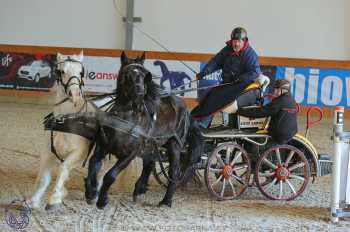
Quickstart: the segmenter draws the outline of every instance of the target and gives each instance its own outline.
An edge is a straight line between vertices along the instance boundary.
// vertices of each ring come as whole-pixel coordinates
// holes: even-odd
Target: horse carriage
[[[38,207],[51,181],[52,171],[57,160],[61,161],[60,170],[53,193],[50,195],[46,209],[51,209],[62,203],[67,191],[64,186],[71,170],[88,158],[94,144],[95,148],[89,162],[89,173],[85,181],[85,196],[88,203],[92,203],[97,199],[97,208],[104,208],[108,203],[108,191],[119,173],[137,156],[143,159],[142,174],[136,183],[133,195],[134,200],[141,194],[147,192],[148,181],[152,171],[156,179],[168,189],[160,205],[170,206],[177,185],[186,175],[178,175],[178,170],[188,171],[189,162],[182,162],[189,157],[186,144],[191,130],[192,121],[182,99],[173,95],[179,92],[162,93],[157,85],[153,82],[151,73],[143,66],[144,56],[129,60],[123,52],[121,59],[122,66],[119,72],[118,85],[122,87],[115,93],[96,97],[103,100],[107,97],[107,103],[99,107],[91,100],[87,99],[82,91],[84,71],[82,63],[83,56],[66,56],[58,55],[57,102],[52,113],[45,118],[45,129],[51,131],[50,141],[52,154],[43,152],[35,192],[26,202],[32,207]],[[242,194],[249,184],[252,174],[256,184],[264,195],[271,199],[286,200],[294,199],[303,192],[311,176],[315,177],[329,173],[329,160],[323,160],[309,140],[298,134],[286,145],[272,146],[267,132],[269,119],[265,120],[262,126],[255,120],[244,121],[244,118],[234,115],[226,126],[213,128],[201,132],[205,140],[205,150],[195,164],[191,163],[196,171],[204,170],[205,181],[210,193],[218,199],[233,199]],[[261,99],[265,83],[252,83],[237,100],[237,106],[255,104],[258,94]],[[97,176],[100,170],[102,161],[109,154],[114,154],[119,160],[104,176]],[[311,125],[308,112],[308,130]],[[255,153],[258,159],[254,160],[251,155]]]
[[[308,130],[322,120],[323,114],[322,110],[317,107],[310,107],[307,113],[307,123],[305,136],[297,133],[286,145],[274,145],[268,133],[270,118],[259,118],[251,119],[231,113],[228,123],[222,112],[222,123],[201,131],[205,142],[204,150],[200,159],[194,166],[195,172],[194,178],[197,183],[200,181],[200,177],[204,175],[205,183],[210,194],[215,198],[219,200],[226,200],[235,199],[243,193],[248,186],[257,186],[261,193],[268,198],[272,200],[292,200],[302,194],[308,184],[311,177],[314,179],[319,176],[323,176],[331,173],[331,165],[330,156],[323,154],[319,154],[308,138]],[[167,169],[166,158],[159,162],[154,170],[153,175],[159,184],[166,187],[168,179],[165,173]],[[246,99],[249,93],[259,90],[258,93],[263,93],[264,84],[254,83],[246,88],[246,91],[236,100],[244,103],[239,105],[242,107],[250,107],[253,102]],[[312,112],[317,112],[318,120],[311,121]],[[186,157],[186,150],[182,155]]]

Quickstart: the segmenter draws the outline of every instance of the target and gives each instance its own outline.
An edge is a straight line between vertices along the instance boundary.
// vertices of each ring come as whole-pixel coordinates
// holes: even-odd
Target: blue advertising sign
[[[205,87],[218,85],[221,81],[222,79],[221,77],[222,71],[220,70],[217,71],[204,77],[203,78],[203,79],[198,82],[198,88],[199,88],[197,92],[198,99],[201,99],[207,94],[210,89],[211,88],[205,89],[206,88],[202,89],[201,88]],[[200,65],[200,70],[204,69],[203,68],[207,63],[208,62],[201,62]]]
[[[346,70],[330,68],[315,68],[293,67],[277,67],[276,79],[288,79],[292,85],[292,93],[298,103],[305,105],[311,105],[331,107],[338,106],[350,107],[350,70]]]

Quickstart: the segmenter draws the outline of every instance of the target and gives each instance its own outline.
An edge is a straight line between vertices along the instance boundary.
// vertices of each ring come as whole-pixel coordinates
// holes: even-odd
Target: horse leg
[[[41,200],[47,189],[50,184],[52,177],[52,170],[54,167],[56,161],[56,157],[54,157],[54,155],[50,153],[43,153],[41,156],[39,173],[36,179],[35,187],[35,191],[33,195],[28,199],[26,199],[26,203],[29,205],[34,208],[39,208]]]
[[[170,179],[169,182],[166,193],[162,201],[159,202],[159,206],[165,205],[169,207],[171,207],[172,203],[172,198],[175,192],[176,188],[176,184],[179,170],[180,156],[180,149],[179,145],[175,139],[171,139],[168,143],[167,145],[167,149],[169,161],[169,170],[168,174]]]
[[[116,163],[106,174],[103,179],[103,183],[101,187],[98,199],[96,205],[98,209],[103,209],[108,203],[108,191],[110,187],[114,182],[118,174],[129,165],[130,162],[135,158],[134,154],[124,157],[120,157]]]
[[[185,158],[182,165],[183,171],[183,177],[181,185],[185,186],[189,180],[194,179],[195,181],[196,176],[195,172],[194,165],[199,162],[201,158],[200,158],[203,153],[204,153],[203,148],[204,150],[204,141],[202,136],[200,130],[198,123],[193,119],[191,119],[191,123],[189,131],[189,133],[187,136],[187,142],[189,146],[188,153]]]
[[[141,175],[137,181],[135,185],[135,188],[133,194],[133,200],[135,201],[137,200],[137,196],[146,193],[148,190],[148,181],[153,169],[155,165],[155,161],[150,158],[144,158],[143,161],[143,167]]]
[[[69,178],[69,174],[72,169],[76,167],[81,163],[84,152],[79,151],[74,151],[68,155],[64,162],[60,165],[59,172],[59,174],[56,180],[56,184],[54,188],[53,194],[49,197],[48,203],[45,208],[46,210],[50,210],[61,204],[63,199],[66,195],[67,191],[64,186],[65,181]]]
[[[103,164],[103,162],[102,162],[106,155],[107,154],[102,147],[97,144],[96,143],[96,147],[94,153],[89,160],[88,175],[84,180],[85,184],[85,196],[86,202],[90,205],[94,203],[98,195],[98,190],[99,186],[98,186],[100,182],[98,182],[97,177],[101,168]]]

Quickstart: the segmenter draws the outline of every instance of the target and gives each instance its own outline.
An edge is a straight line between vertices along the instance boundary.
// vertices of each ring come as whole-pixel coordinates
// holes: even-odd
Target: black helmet
[[[285,79],[278,79],[280,80],[276,80],[274,84],[274,88],[278,88],[280,89],[287,90],[289,93],[291,86],[291,85],[289,81]]]
[[[240,27],[238,27],[234,29],[233,30],[231,33],[231,40],[244,40],[244,41],[248,40],[247,33],[247,32],[244,28]]]

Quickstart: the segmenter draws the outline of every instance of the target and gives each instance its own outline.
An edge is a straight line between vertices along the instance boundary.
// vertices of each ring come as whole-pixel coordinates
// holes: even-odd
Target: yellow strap
[[[259,130],[255,133],[258,134],[266,134],[269,132],[266,130]]]
[[[258,82],[254,82],[250,84],[244,89],[244,93],[245,92],[255,89],[258,89],[260,86]]]

